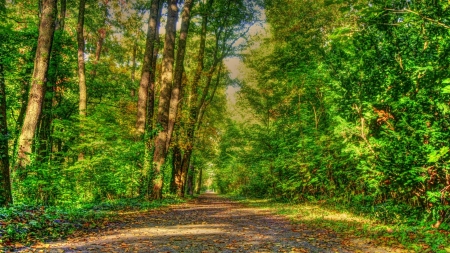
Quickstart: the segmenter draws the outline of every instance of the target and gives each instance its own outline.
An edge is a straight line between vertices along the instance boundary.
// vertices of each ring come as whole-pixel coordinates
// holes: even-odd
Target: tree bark
[[[85,0],[80,0],[79,5],[78,19],[77,28],[78,56],[78,67],[79,89],[79,112],[80,116],[85,117],[87,114],[87,89],[86,84],[85,67],[85,63],[84,56],[85,50],[84,31],[83,33],[84,26]]]
[[[47,76],[55,27],[55,22],[57,11],[57,0],[43,0],[42,13],[40,20],[38,43],[36,52],[33,76],[25,117],[21,133],[19,137],[18,166],[20,170],[30,164],[30,156],[32,143],[36,130],[41,115],[45,92],[45,84]]]
[[[196,194],[200,194],[202,185],[203,168],[201,167],[200,167],[198,180],[197,183],[197,189]]]
[[[104,28],[100,28],[98,32],[98,39],[96,45],[96,49],[95,56],[93,64],[94,65],[93,68],[91,75],[92,80],[94,80],[96,78],[97,74],[97,66],[100,60],[102,50],[105,37],[106,37],[106,29]]]
[[[148,93],[147,112],[146,121],[147,131],[151,132],[152,129],[154,129],[154,120],[155,98],[156,77],[157,67],[157,60],[160,48],[160,37],[159,33],[160,23],[160,18],[157,18],[157,28],[155,36],[155,43],[153,52],[152,67],[152,71],[150,75],[150,81]],[[161,17],[162,6],[163,6],[161,0],[159,3],[158,16]]]
[[[185,177],[187,176],[189,163],[194,148],[196,128],[198,129],[200,120],[203,115],[205,105],[211,84],[213,75],[218,65],[223,59],[225,52],[219,57],[219,38],[223,28],[221,26],[216,36],[216,41],[213,56],[213,62],[207,74],[207,80],[202,92],[202,96],[198,102],[198,85],[202,76],[204,67],[203,59],[204,57],[204,50],[206,39],[206,22],[207,13],[203,18],[202,27],[202,37],[200,42],[200,46],[198,58],[199,60],[195,76],[192,83],[189,103],[190,107],[189,120],[187,127],[187,142],[186,149],[184,153],[182,169],[184,174],[185,170]],[[213,0],[210,0],[209,5],[209,10],[211,9]],[[199,113],[203,107],[202,114]]]
[[[188,174],[187,191],[189,195],[193,196],[194,192],[194,183],[195,168],[192,162],[189,168]]]
[[[184,4],[182,15],[182,19],[179,38],[178,42],[176,63],[175,68],[175,73],[174,82],[171,95],[170,101],[169,118],[167,136],[166,150],[168,150],[172,136],[175,123],[177,117],[178,105],[180,101],[182,92],[182,80],[184,69],[184,61],[186,50],[186,46],[191,16],[191,11],[193,3],[193,0],[186,0]]]
[[[66,13],[67,7],[66,6],[67,0],[61,0],[60,3],[61,3],[59,16],[58,21],[58,25],[59,25],[58,29],[62,31],[64,31],[65,27],[65,23]]]
[[[149,29],[152,25],[154,27],[154,31],[148,31],[147,36],[147,43],[151,38],[153,45],[146,44],[146,51],[144,55],[144,60],[147,67],[142,69],[141,84],[146,84],[148,90],[142,89],[142,85],[140,85],[140,92],[138,104],[137,130],[142,136],[145,132],[150,133],[153,123],[154,97],[154,88],[156,69],[156,64],[159,47],[158,45],[159,39],[159,31],[162,6],[163,5],[161,0],[155,0],[152,2],[151,15],[152,15],[149,21]],[[145,144],[144,151],[144,161],[142,170],[142,174],[140,190],[140,195],[149,198],[152,188],[150,183],[151,179],[150,172],[152,168],[152,160],[153,140],[149,137],[144,140]],[[145,102],[147,108],[139,108],[139,106],[143,106],[143,102]],[[141,94],[145,91],[145,94]]]
[[[58,81],[58,71],[61,54],[61,44],[65,26],[66,4],[66,0],[61,0],[61,5],[56,28],[55,29],[55,35],[53,48],[50,61],[48,79],[46,83],[46,87],[43,108],[42,116],[39,129],[39,143],[37,159],[41,161],[45,159],[49,160],[50,158],[52,146],[52,134],[51,128],[53,120],[53,107],[56,103],[55,98],[56,88],[56,84]]]
[[[78,67],[79,89],[79,113],[81,122],[80,123],[81,128],[82,126],[83,122],[87,115],[87,88],[86,83],[85,62],[84,57],[85,51],[84,28],[85,4],[86,0],[80,0],[79,5],[78,19],[76,31],[77,33],[78,53],[77,51],[78,63]],[[78,160],[84,160],[84,152],[80,152],[78,156]],[[79,137],[81,137],[84,135],[82,130]]]
[[[204,100],[204,101],[200,103],[199,114],[197,122],[197,129],[199,129],[201,125],[203,117],[207,107],[211,103],[214,98],[215,94],[220,83],[221,78],[221,74],[223,66],[223,64],[222,63],[219,67],[218,74],[217,72],[216,82],[214,86],[213,90],[209,98]],[[208,83],[207,86],[209,86]],[[210,79],[209,82],[211,81]]]
[[[199,49],[197,57],[197,66],[193,81],[190,88],[189,101],[189,117],[187,127],[187,144],[184,149],[182,162],[180,167],[176,168],[174,174],[181,174],[181,181],[176,181],[177,192],[181,193],[180,197],[184,197],[186,183],[192,149],[192,142],[188,141],[193,138],[194,130],[197,118],[197,104],[198,96],[197,89],[203,72],[204,66],[204,60],[206,41],[208,18],[208,14],[213,4],[213,0],[209,0],[207,4],[203,7],[207,8],[203,12],[200,38],[200,42]]]
[[[185,191],[187,179],[188,178],[189,168],[191,157],[191,155],[192,149],[186,149],[184,152],[182,161],[181,166],[181,184],[178,184],[177,186],[178,192],[179,190],[181,194],[180,197],[184,197],[185,195]]]
[[[5,206],[12,204],[12,199],[11,188],[9,163],[8,142],[8,130],[7,123],[6,90],[6,86],[4,76],[4,68],[2,63],[0,61],[0,207]]]
[[[178,8],[177,4],[178,0],[168,0],[168,17],[166,25],[166,31],[161,76],[161,86],[159,100],[157,122],[161,128],[158,133],[155,140],[155,149],[153,158],[154,168],[153,167],[154,172],[152,198],[155,199],[162,199],[162,191],[163,181],[161,171],[161,169],[165,161],[167,152],[166,148],[169,113],[169,109],[171,92],[171,88],[173,80],[174,50],[176,31],[176,24],[178,16]]]
[[[19,136],[23,125],[27,107],[27,102],[29,94],[29,90],[28,83],[22,80],[22,86],[20,100],[21,107],[19,113],[17,120],[16,126],[14,130],[14,134],[15,136]],[[19,138],[14,139],[13,150],[13,155],[12,160],[14,165],[17,166],[17,159],[18,154],[17,149],[18,151],[18,146]],[[31,75],[32,70],[29,71],[29,75]]]
[[[146,45],[144,53],[144,58],[140,82],[138,94],[137,113],[136,129],[137,133],[141,135],[145,133],[146,117],[147,107],[149,92],[149,85],[151,81],[151,75],[156,71],[152,68],[153,56],[157,32],[159,29],[159,25],[160,13],[159,9],[160,4],[160,0],[153,0],[151,4],[150,16],[148,24],[148,28],[146,41]]]
[[[137,42],[135,41],[133,45],[132,56],[131,61],[132,63],[131,76],[130,76],[132,87],[130,91],[131,98],[135,96],[135,91],[136,91],[134,87],[135,87],[136,73],[137,61],[136,63],[137,47]]]
[[[173,166],[172,175],[171,185],[170,188],[172,193],[177,194],[177,196],[182,197],[182,195],[180,191],[182,191],[182,189],[176,186],[181,185],[182,181],[182,179],[181,170],[174,168],[180,168],[182,163],[182,157],[181,150],[179,146],[175,146],[173,149],[172,168]]]
[[[107,30],[107,24],[108,10],[107,3],[103,3],[104,12],[103,27],[99,29],[98,30],[98,37],[97,41],[96,46],[95,56],[93,64],[93,68],[91,72],[91,77],[92,81],[91,82],[96,78],[97,74],[98,63],[99,63],[103,46],[105,38],[106,38]]]

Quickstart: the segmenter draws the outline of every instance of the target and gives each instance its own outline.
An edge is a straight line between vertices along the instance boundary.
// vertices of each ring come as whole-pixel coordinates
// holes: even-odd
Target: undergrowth
[[[434,252],[441,253],[450,252],[450,227],[448,222],[441,225],[439,229],[432,228],[432,222],[424,220],[417,220],[415,215],[410,216],[402,215],[390,210],[388,206],[374,208],[362,207],[361,205],[348,203],[344,204],[331,200],[327,200],[317,201],[313,200],[300,203],[287,202],[271,199],[265,199],[249,198],[237,195],[228,195],[228,197],[250,206],[269,210],[289,218],[295,224],[302,224],[316,228],[322,228],[334,231],[349,237],[354,237],[371,239],[372,242],[384,246],[396,248],[403,248],[409,251],[420,252]]]
[[[0,208],[0,250],[6,250],[31,245],[35,243],[65,238],[76,230],[101,228],[116,217],[117,212],[127,210],[144,211],[183,202],[183,200],[173,197],[168,197],[160,201],[148,201],[141,199],[122,199],[96,203],[83,204],[76,207],[64,206],[43,206],[21,205],[15,205],[5,208]]]

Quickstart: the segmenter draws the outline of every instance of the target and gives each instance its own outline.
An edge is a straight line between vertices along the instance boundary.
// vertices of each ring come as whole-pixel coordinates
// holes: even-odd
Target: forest
[[[363,216],[397,228],[388,232],[395,241],[416,252],[450,252],[450,43],[450,2],[441,0],[111,0],[0,0],[0,246],[59,238],[64,234],[79,229],[76,225],[57,225],[59,219],[81,219],[85,222],[97,219],[91,209],[137,206],[144,208],[181,202],[210,191],[238,199],[263,199],[283,205],[317,204]],[[412,231],[424,231],[420,236],[411,236]]]

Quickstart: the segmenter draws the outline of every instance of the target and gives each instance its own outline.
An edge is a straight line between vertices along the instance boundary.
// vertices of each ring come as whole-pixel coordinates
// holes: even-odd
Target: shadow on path
[[[296,228],[292,226],[288,220],[265,211],[248,207],[211,193],[205,193],[198,198],[187,203],[155,211],[121,214],[121,222],[111,224],[104,230],[86,235],[70,238],[64,241],[53,242],[41,248],[35,248],[33,252],[389,252],[382,249],[373,248],[365,245],[349,248],[342,244],[343,240],[333,233],[319,229]]]

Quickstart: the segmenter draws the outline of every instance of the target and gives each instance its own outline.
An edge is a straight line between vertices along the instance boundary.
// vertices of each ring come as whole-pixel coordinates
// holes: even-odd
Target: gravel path
[[[113,223],[101,231],[75,236],[64,241],[55,242],[29,250],[35,252],[391,252],[384,249],[372,247],[363,243],[350,243],[337,235],[328,231],[309,229],[305,227],[291,225],[289,221],[284,218],[259,209],[251,208],[213,194],[203,194],[198,198],[185,204],[177,205],[162,210],[121,214],[121,223]]]

